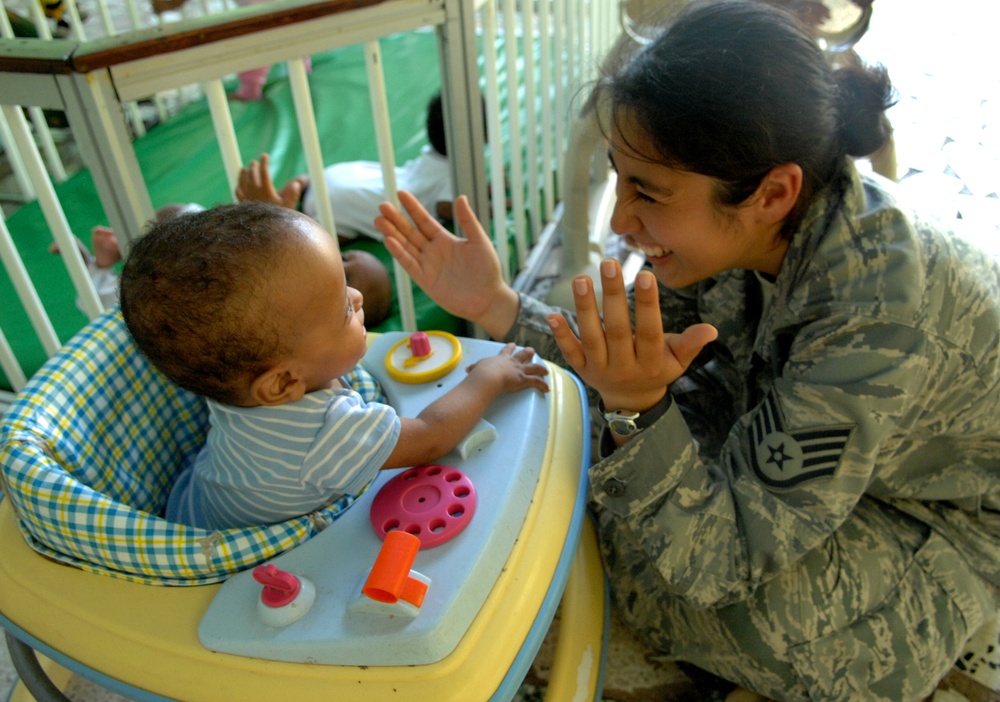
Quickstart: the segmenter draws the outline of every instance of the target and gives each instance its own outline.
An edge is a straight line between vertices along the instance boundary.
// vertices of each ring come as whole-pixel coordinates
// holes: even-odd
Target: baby
[[[469,432],[499,395],[529,388],[547,392],[545,365],[533,362],[534,350],[507,345],[498,354],[471,365],[460,383],[413,418],[400,418],[391,407],[377,400],[377,384],[357,365],[367,349],[362,294],[346,284],[343,263],[333,237],[305,214],[270,204],[246,201],[154,224],[134,245],[121,274],[121,306],[125,322],[142,353],[173,382],[207,398],[211,421],[207,442],[191,468],[180,476],[170,495],[166,517],[172,521],[213,529],[277,522],[319,509],[345,495],[358,495],[382,469],[428,463],[451,451]]]

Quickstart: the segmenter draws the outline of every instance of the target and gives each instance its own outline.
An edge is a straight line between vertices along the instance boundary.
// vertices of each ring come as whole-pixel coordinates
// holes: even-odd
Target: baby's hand
[[[509,343],[495,356],[482,359],[466,368],[468,373],[498,383],[499,394],[515,392],[527,388],[534,388],[544,393],[548,391],[548,387],[542,376],[548,375],[548,370],[544,364],[533,362],[535,351],[529,347],[519,348],[513,343]]]

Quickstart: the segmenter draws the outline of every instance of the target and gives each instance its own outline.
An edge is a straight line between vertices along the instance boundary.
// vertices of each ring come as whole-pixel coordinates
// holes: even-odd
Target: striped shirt
[[[309,393],[297,402],[267,407],[237,407],[208,401],[211,426],[206,444],[191,469],[180,476],[169,498],[166,516],[171,521],[212,529],[221,529],[277,522],[311,512],[347,494],[358,495],[372,481],[398,441],[401,422],[392,407],[378,402],[368,402],[355,390],[336,388]]]

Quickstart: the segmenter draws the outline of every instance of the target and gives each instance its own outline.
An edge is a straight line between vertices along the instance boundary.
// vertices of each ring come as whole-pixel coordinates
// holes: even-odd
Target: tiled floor
[[[900,102],[890,112],[895,132],[900,190],[915,202],[954,222],[955,229],[1000,257],[1000,65],[994,42],[993,3],[988,0],[950,0],[944,3],[927,0],[877,0],[870,30],[856,48],[864,59],[885,64],[899,92]],[[617,627],[612,636],[606,682],[606,693],[618,702],[705,699],[703,688],[699,692],[675,666],[651,663],[646,650]],[[79,702],[115,699],[92,685],[77,681],[69,692]],[[14,678],[5,650],[0,656],[0,699],[5,699]],[[1000,701],[1000,696],[964,696],[954,689],[937,693],[934,702],[960,702],[967,699]],[[544,656],[540,656],[538,672],[544,673]]]

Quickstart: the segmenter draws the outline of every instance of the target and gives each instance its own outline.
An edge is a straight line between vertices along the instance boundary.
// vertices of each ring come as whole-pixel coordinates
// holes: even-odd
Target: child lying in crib
[[[154,225],[134,245],[121,273],[121,305],[125,323],[143,354],[173,382],[207,398],[211,425],[207,442],[191,468],[180,476],[170,495],[165,517],[172,521],[213,529],[275,522],[311,512],[345,495],[358,495],[381,470],[433,461],[453,449],[468,433],[498,395],[531,388],[547,392],[545,365],[532,362],[534,350],[507,345],[498,354],[471,365],[460,383],[413,418],[399,418],[392,407],[374,400],[375,381],[357,365],[367,349],[361,293],[347,285],[335,241],[314,220],[293,210],[264,203],[231,204]]]
[[[366,320],[370,326],[377,326],[389,316],[392,299],[392,284],[386,266],[375,256],[369,252],[357,250],[342,251],[342,262],[348,285],[356,289],[363,295]],[[92,228],[92,255],[81,240],[77,239],[78,248],[88,267],[89,272],[100,299],[106,309],[118,303],[119,277],[114,267],[122,258],[117,240],[111,227],[98,225]],[[204,211],[204,207],[195,203],[172,203],[157,209],[156,218],[160,222],[188,213]],[[53,243],[49,250],[53,253],[59,253],[58,245]],[[82,311],[82,306],[78,299],[77,305]]]
[[[379,214],[379,206],[386,198],[382,167],[379,163],[368,161],[352,161],[332,164],[324,169],[324,176],[339,238],[342,243],[362,235],[381,241],[383,235],[374,225],[374,220]],[[454,197],[450,167],[447,157],[442,98],[439,92],[429,101],[425,123],[428,142],[419,155],[395,170],[397,189],[410,191],[429,212],[437,212],[439,217],[450,219],[451,203]],[[287,206],[316,218],[318,210],[315,198],[316,188],[309,188],[309,176],[304,174],[295,177],[279,190],[274,187],[270,172],[269,154],[262,153],[259,161],[254,160],[240,171],[235,193],[238,201],[254,200]]]

